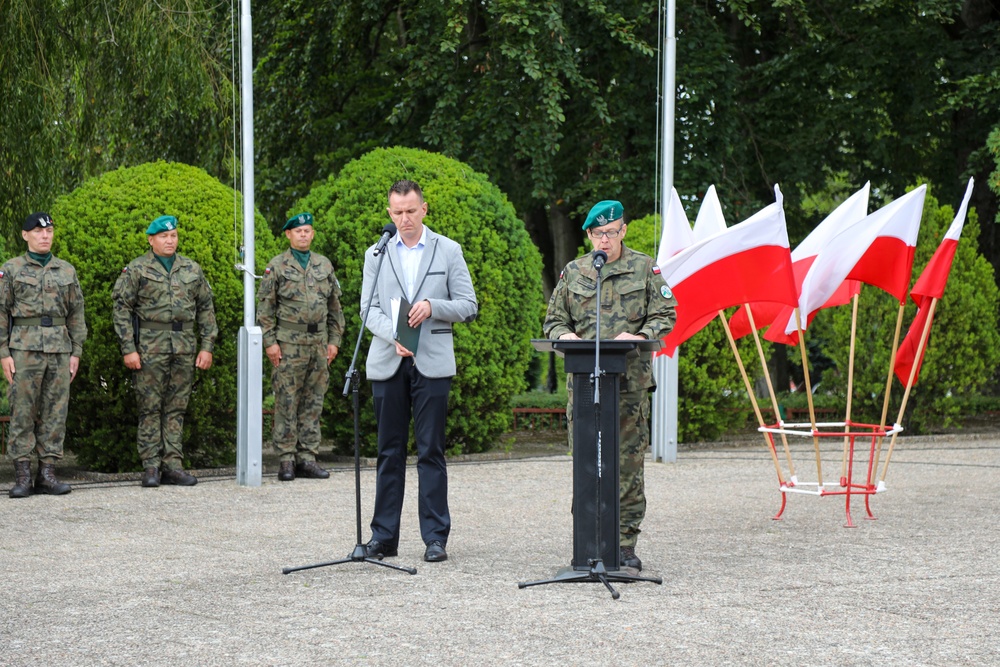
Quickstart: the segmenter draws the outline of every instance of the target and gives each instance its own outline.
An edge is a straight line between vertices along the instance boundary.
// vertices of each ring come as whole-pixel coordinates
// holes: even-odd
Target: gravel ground
[[[282,568],[348,557],[356,545],[354,469],[338,463],[330,479],[278,483],[270,473],[260,488],[239,487],[231,474],[204,475],[194,488],[141,489],[135,481],[79,481],[69,496],[0,501],[0,566],[7,584],[0,606],[0,664],[128,665],[149,664],[234,665],[776,665],[994,665],[1000,663],[998,544],[1000,437],[907,438],[894,453],[886,492],[870,499],[877,521],[866,520],[862,497],[852,500],[854,528],[845,528],[844,498],[790,494],[782,521],[773,521],[781,500],[770,455],[759,445],[684,449],[676,464],[646,463],[648,512],[638,549],[647,573],[664,583],[617,584],[622,597],[615,601],[600,583],[556,584],[519,589],[517,583],[551,577],[571,558],[571,460],[564,455],[522,459],[454,462],[449,468],[453,528],[446,563],[424,563],[416,516],[416,470],[410,469],[399,556],[387,562],[418,568],[416,576],[359,561],[282,575]],[[367,467],[361,473],[363,540],[368,540],[375,472]],[[800,481],[816,475],[809,447],[794,444]],[[839,475],[837,462],[824,464],[827,477]]]

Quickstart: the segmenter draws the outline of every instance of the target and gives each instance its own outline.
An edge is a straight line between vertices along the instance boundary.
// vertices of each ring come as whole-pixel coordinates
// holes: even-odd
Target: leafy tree
[[[970,209],[953,262],[946,291],[938,304],[920,376],[911,392],[903,425],[909,430],[918,432],[934,426],[950,426],[961,413],[964,398],[974,397],[991,384],[1000,361],[1000,334],[997,330],[998,310],[1000,299],[992,267],[978,251],[979,224],[976,212]],[[858,421],[877,423],[881,416],[892,341],[899,304],[894,297],[867,285],[860,295],[851,417]],[[825,343],[824,351],[836,364],[838,372],[824,375],[824,387],[841,397],[846,395],[850,343],[851,307],[845,306],[829,313],[833,335]],[[928,191],[914,263],[914,276],[918,275],[940,243],[954,217],[954,208],[940,205]],[[894,379],[888,419],[890,423],[896,418],[904,390],[898,380]],[[904,322],[912,321],[916,308],[909,300],[904,315]]]
[[[80,0],[0,0],[0,85],[5,93],[0,115],[0,234],[16,239],[17,221],[32,211],[49,209],[55,197],[71,190],[86,179],[116,167],[161,158],[201,165],[219,178],[231,173],[233,101],[231,81],[231,30],[219,29],[230,22],[229,5],[197,0],[123,0],[97,3]]]
[[[292,0],[265,8],[259,25],[264,51],[257,70],[259,85],[268,92],[260,107],[266,126],[261,141],[261,175],[282,200],[374,145],[404,144],[439,151],[491,176],[509,196],[543,254],[547,289],[583,239],[578,223],[595,199],[618,198],[632,211],[653,212],[655,196],[658,57],[655,51],[659,29],[656,3],[633,0],[618,3],[454,2],[442,3],[369,0],[319,7]],[[871,178],[876,192],[896,192],[926,172],[955,200],[968,172],[985,176],[985,135],[998,123],[995,45],[1000,37],[1000,12],[986,0],[931,0],[919,4],[874,0],[860,5],[781,0],[755,3],[731,0],[714,3],[678,3],[676,182],[679,193],[699,193],[715,182],[729,203],[731,219],[742,219],[771,200],[773,182],[784,183],[792,237],[800,237],[819,220],[799,208],[801,197],[824,191],[831,173],[843,173],[854,188]],[[976,207],[992,216],[996,200],[977,191]]]
[[[180,243],[178,251],[200,263],[213,289],[215,310],[220,332],[215,346],[213,367],[207,372],[198,371],[185,422],[184,441],[186,464],[197,467],[232,463],[235,459],[234,427],[237,386],[237,332],[242,323],[242,277],[233,268],[238,259],[238,225],[233,215],[241,206],[238,194],[201,170],[177,163],[158,162],[110,172],[57,199],[51,212],[57,224],[53,253],[75,265],[83,288],[89,333],[82,356],[80,373],[73,384],[67,428],[67,447],[76,453],[81,464],[107,472],[141,469],[136,446],[137,415],[134,394],[112,321],[112,288],[124,265],[149,249],[144,231],[152,219],[164,214],[176,215],[179,222]],[[258,270],[277,250],[276,242],[262,218],[257,218],[256,246]]]
[[[333,365],[325,413],[326,434],[340,451],[349,452],[353,447],[353,404],[342,396],[343,385],[336,379],[345,378],[361,325],[360,296],[365,252],[389,220],[386,212],[388,187],[404,177],[420,183],[430,210],[424,224],[461,244],[477,295],[480,310],[474,323],[455,325],[454,334],[458,373],[452,383],[446,444],[452,454],[480,452],[491,448],[511,424],[510,398],[525,389],[525,374],[533,351],[529,341],[541,335],[542,294],[538,278],[542,270],[539,254],[506,197],[482,175],[453,160],[415,149],[377,149],[346,165],[339,173],[316,187],[288,212],[312,211],[318,224],[314,248],[333,260],[341,288],[347,326],[342,350]],[[369,334],[366,330],[356,367],[363,372],[360,393],[363,445],[370,455],[377,449],[369,382],[362,380]]]

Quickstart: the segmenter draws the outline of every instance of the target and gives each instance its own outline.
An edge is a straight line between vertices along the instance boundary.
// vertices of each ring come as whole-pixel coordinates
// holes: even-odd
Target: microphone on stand
[[[378,256],[383,252],[390,238],[396,234],[397,230],[395,224],[389,223],[384,226],[382,235],[374,249],[373,256]]]
[[[608,257],[606,252],[602,250],[596,250],[592,253],[593,261],[593,265],[596,270],[600,271],[603,267],[607,261]]]

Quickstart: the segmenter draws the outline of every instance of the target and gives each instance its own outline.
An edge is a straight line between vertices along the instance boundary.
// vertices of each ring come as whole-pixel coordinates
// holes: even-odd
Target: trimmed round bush
[[[332,259],[343,291],[346,331],[342,348],[332,367],[325,413],[326,436],[334,439],[337,451],[353,452],[353,414],[351,397],[342,394],[361,323],[360,295],[365,250],[379,238],[382,229],[390,220],[386,211],[388,187],[403,178],[419,182],[429,207],[425,225],[461,244],[477,295],[479,314],[474,322],[453,327],[458,374],[452,381],[446,443],[450,454],[481,452],[491,448],[511,424],[510,397],[524,390],[526,373],[533,350],[529,340],[541,336],[542,291],[540,254],[505,195],[484,176],[457,161],[413,148],[376,149],[345,166],[339,174],[318,185],[288,213],[308,210],[315,215],[317,236],[312,248]],[[361,344],[358,361],[363,451],[369,456],[377,451],[375,423],[369,383],[365,380],[364,366],[372,334],[366,331]]]
[[[89,334],[82,355],[80,373],[72,385],[66,445],[84,466],[107,472],[138,470],[141,464],[136,448],[137,412],[130,371],[123,364],[120,346],[112,322],[112,289],[123,267],[150,248],[144,231],[152,219],[164,214],[177,216],[179,223],[179,252],[200,263],[213,289],[215,310],[220,332],[215,346],[213,367],[207,371],[196,371],[194,388],[186,416],[183,441],[186,466],[200,467],[230,464],[235,461],[238,329],[242,324],[243,281],[235,268],[242,223],[234,220],[234,213],[243,211],[239,195],[202,170],[182,164],[159,162],[116,170],[89,181],[55,202],[51,212],[56,223],[53,254],[75,265],[83,289]],[[279,247],[261,215],[255,220],[257,273]]]

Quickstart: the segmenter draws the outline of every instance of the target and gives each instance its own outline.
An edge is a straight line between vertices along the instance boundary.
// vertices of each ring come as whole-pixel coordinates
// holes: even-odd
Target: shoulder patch
[[[652,264],[652,273],[656,275],[660,275],[661,273],[659,266],[654,264],[653,266]]]
[[[269,275],[272,271],[271,267],[269,266],[265,269],[264,273],[265,275]]]
[[[666,299],[669,299],[673,297],[673,295],[669,287],[663,284],[660,289],[661,296]]]
[[[122,268],[122,273],[127,273],[128,269],[128,266],[126,266]]]
[[[5,273],[4,271],[0,271],[0,279],[2,279],[4,277]]]
[[[564,277],[565,273],[565,268],[564,270],[560,272],[559,280],[560,279],[561,281]]]

